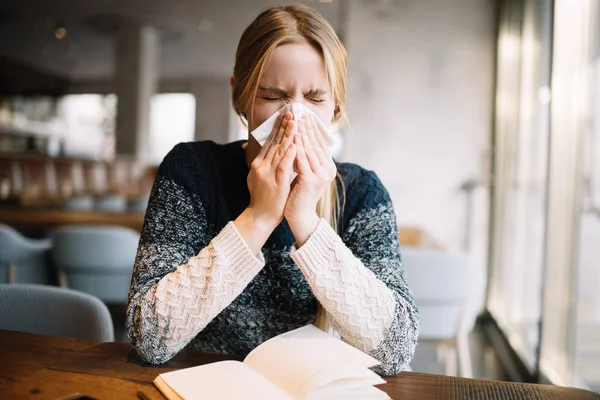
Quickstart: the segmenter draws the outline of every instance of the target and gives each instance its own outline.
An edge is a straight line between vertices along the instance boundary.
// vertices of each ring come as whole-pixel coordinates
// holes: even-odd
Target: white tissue
[[[329,146],[333,146],[335,142],[333,135],[323,121],[311,110],[302,103],[292,103],[284,106],[276,112],[252,132],[251,134],[261,146],[263,146],[272,132],[276,120],[280,113],[284,113],[291,109],[294,115],[294,120],[298,120],[305,114],[309,114],[314,116],[322,135],[325,139]]]

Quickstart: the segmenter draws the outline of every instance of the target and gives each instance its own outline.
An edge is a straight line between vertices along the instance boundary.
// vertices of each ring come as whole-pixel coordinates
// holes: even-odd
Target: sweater
[[[285,219],[272,233],[259,254],[253,254],[233,223],[249,204],[250,194],[247,185],[248,168],[242,141],[221,145],[208,141],[178,144],[165,158],[159,167],[151,193],[141,234],[130,288],[126,322],[128,336],[137,353],[147,362],[156,364],[168,361],[184,347],[207,351],[244,355],[269,338],[314,322],[318,299],[342,340],[371,355],[382,363],[373,369],[381,375],[392,375],[407,367],[414,353],[419,329],[418,312],[403,272],[395,213],[388,193],[375,174],[351,163],[336,163],[343,185],[338,185],[343,208],[335,230],[323,219],[306,242],[296,250],[294,237]]]

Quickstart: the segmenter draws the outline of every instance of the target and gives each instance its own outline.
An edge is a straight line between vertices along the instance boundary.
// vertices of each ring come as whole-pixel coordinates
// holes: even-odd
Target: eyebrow
[[[275,93],[277,94],[287,96],[288,92],[284,89],[280,87],[274,86],[260,86],[258,91]],[[310,90],[304,95],[311,95],[315,96],[324,95],[328,92],[327,91],[322,89],[316,88]]]

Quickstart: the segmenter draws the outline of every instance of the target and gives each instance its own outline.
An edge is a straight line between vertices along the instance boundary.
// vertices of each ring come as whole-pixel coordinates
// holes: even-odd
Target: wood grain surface
[[[97,399],[138,399],[138,389],[150,399],[165,399],[151,382],[159,373],[229,359],[243,359],[238,356],[184,350],[168,363],[157,366],[143,363],[128,343],[107,343],[97,344],[73,339],[52,337],[0,330],[0,399],[42,399],[55,400],[73,393],[81,393]],[[600,400],[600,395],[579,389],[554,386],[479,380],[410,372],[403,372],[393,377],[386,377],[387,383],[378,387],[388,393],[391,398],[407,400],[450,399],[456,400],[469,399],[491,399],[506,400],[510,399],[555,400]]]
[[[61,225],[74,224],[95,224],[125,226],[140,232],[144,221],[144,216],[142,213],[132,212],[116,213],[91,211],[72,211],[56,209],[34,209],[20,208],[0,207],[0,222],[9,225],[20,228],[53,228]]]

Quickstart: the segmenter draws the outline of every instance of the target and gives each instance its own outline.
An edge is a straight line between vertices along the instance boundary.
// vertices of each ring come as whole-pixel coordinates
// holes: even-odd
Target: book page
[[[162,374],[154,381],[159,390],[164,383],[182,399],[189,400],[201,399],[206,400],[214,399],[223,400],[253,399],[260,400],[266,399],[275,400],[291,400],[291,397],[250,368],[238,361],[224,361],[183,369]]]
[[[311,389],[311,395],[314,393],[347,393],[361,387],[378,385],[386,382],[376,373],[369,369],[364,369],[353,373],[344,374],[343,377],[335,379],[329,379],[325,378],[319,379],[317,384]]]
[[[319,400],[323,399],[332,400],[353,400],[351,399],[360,400],[389,400],[390,398],[385,392],[372,386],[363,386],[355,389],[350,392],[347,391],[343,392],[329,392],[323,393],[319,392],[314,394],[311,393],[305,400]]]
[[[275,384],[295,399],[302,399],[312,390],[325,384],[348,377],[357,377],[357,373],[363,372],[367,368],[380,364],[377,360],[353,347],[311,325],[303,327],[280,335],[265,342],[252,351],[243,362]],[[372,385],[372,375],[366,379],[365,385]],[[379,383],[385,383],[383,379],[379,378]]]
[[[372,386],[384,383],[386,382],[377,374],[369,369],[366,369],[361,372],[357,373],[353,376],[350,376],[330,382],[324,382],[318,387],[312,390],[306,398],[307,400],[314,399],[333,399],[337,398],[344,399],[389,399],[389,396],[384,392]]]

